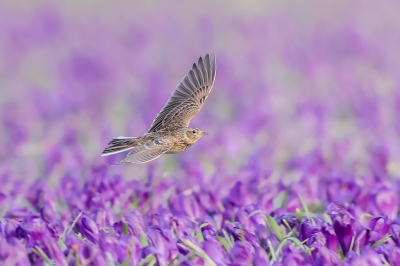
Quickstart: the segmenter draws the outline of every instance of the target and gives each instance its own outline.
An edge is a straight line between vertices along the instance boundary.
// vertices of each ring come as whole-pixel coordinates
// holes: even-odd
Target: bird
[[[149,162],[159,157],[164,154],[175,154],[185,151],[200,139],[209,134],[197,128],[189,128],[189,124],[192,118],[200,111],[211,91],[214,84],[216,73],[216,62],[215,51],[211,55],[207,54],[204,58],[200,57],[197,64],[194,62],[192,67],[177,86],[173,92],[165,105],[156,117],[147,133],[139,137],[127,137],[121,136],[113,139],[108,143],[108,147],[103,150],[102,156],[106,156],[131,150],[123,160],[118,164],[129,163],[139,164]]]

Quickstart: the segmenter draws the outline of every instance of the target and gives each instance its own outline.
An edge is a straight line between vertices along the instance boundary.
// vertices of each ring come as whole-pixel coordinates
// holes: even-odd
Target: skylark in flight
[[[188,127],[191,120],[201,109],[213,86],[216,74],[216,62],[215,53],[212,53],[210,57],[207,53],[204,59],[200,57],[196,66],[195,62],[188,73],[181,81],[172,93],[167,103],[156,117],[147,133],[140,137],[118,137],[109,142],[109,146],[103,151],[102,156],[106,156],[118,153],[132,149],[121,163],[145,163],[153,160],[164,154],[175,154],[186,150],[199,140],[202,136],[209,135],[198,128],[190,128]]]

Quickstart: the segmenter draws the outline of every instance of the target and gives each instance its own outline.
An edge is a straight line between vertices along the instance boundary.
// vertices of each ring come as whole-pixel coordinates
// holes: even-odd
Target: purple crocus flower
[[[235,215],[234,221],[239,223],[250,232],[254,233],[254,227],[248,216],[247,212],[245,211],[243,207],[242,207],[238,209]]]
[[[231,189],[228,196],[226,198],[227,203],[233,206],[239,207],[247,205],[252,203],[251,197],[251,193],[247,193],[248,187],[240,181],[237,181]]]
[[[255,232],[256,238],[258,243],[260,246],[261,247],[268,252],[270,251],[270,246],[269,248],[268,241],[270,241],[272,245],[272,246],[276,246],[279,242],[279,240],[277,236],[273,234],[271,236],[267,230],[266,226],[262,224],[260,224],[256,227]]]
[[[98,243],[99,235],[99,230],[97,226],[93,220],[89,218],[86,214],[82,214],[78,220],[76,224],[76,226],[79,231],[82,235],[83,236],[93,243],[96,244]]]
[[[332,202],[328,207],[328,213],[332,220],[334,229],[339,243],[342,249],[344,255],[346,255],[350,247],[351,241],[354,236],[355,238],[354,218],[346,209],[345,207],[337,202]]]
[[[119,263],[123,263],[130,255],[129,265],[136,265],[140,262],[139,253],[140,245],[139,247],[140,240],[131,235],[126,235],[121,237],[118,241],[117,246],[115,250],[117,254],[118,260]]]
[[[66,234],[64,243],[67,248],[64,252],[64,255],[67,256],[70,254],[74,255],[70,259],[70,260],[66,262],[71,266],[75,265],[75,253],[77,252],[78,254],[78,259],[81,264],[84,260],[83,252],[83,248],[85,244],[85,242],[80,239],[79,240],[75,234],[76,233],[71,232]]]
[[[28,192],[26,196],[29,202],[38,210],[42,208],[44,204],[48,204],[53,206],[54,207],[55,207],[57,200],[57,198],[54,192],[47,186],[46,182],[42,179],[37,179],[33,185],[27,190]]]
[[[97,225],[101,228],[103,228],[114,224],[114,218],[111,210],[107,208],[106,207],[102,208],[99,207],[92,210],[90,214],[90,218],[94,221],[95,221]]]
[[[357,247],[362,248],[366,246],[370,243],[371,235],[371,230],[368,228],[360,228],[357,233],[356,235],[354,244],[356,248]],[[376,237],[377,233],[376,235],[375,233],[375,239]]]
[[[85,259],[90,261],[92,266],[106,266],[106,262],[100,251],[96,246],[91,243],[86,243],[83,249],[83,255]]]
[[[305,253],[300,250],[290,248],[287,244],[283,250],[284,256],[283,254],[282,263],[284,265],[292,265],[296,266],[299,265],[303,265],[306,259],[305,258],[303,255],[303,253]]]
[[[5,224],[3,229],[4,233],[3,233],[5,238],[8,239],[14,237],[16,237],[16,230],[20,223],[15,220],[9,220],[11,219],[7,220]]]
[[[45,249],[46,254],[48,254],[49,258],[55,261],[57,265],[66,265],[67,263],[66,259],[57,242],[52,237],[48,236],[45,236],[43,240],[43,246],[45,247],[44,251]]]
[[[300,232],[299,236],[299,240],[302,241],[307,240],[305,239],[310,239],[312,235],[316,234],[316,233],[320,232],[320,229],[317,227],[312,225],[310,222],[305,221],[301,223],[299,232]]]
[[[353,180],[345,180],[341,177],[334,175],[324,184],[323,188],[327,189],[326,190],[327,198],[328,202],[337,201],[346,202],[350,202],[356,198],[359,194],[361,189],[360,188]]]
[[[0,237],[4,238],[6,237],[5,232],[5,226],[6,222],[4,222],[0,221]]]
[[[381,265],[381,259],[377,253],[372,249],[368,248],[364,248],[361,252],[360,256],[359,256],[354,252],[353,251],[349,252],[347,256],[346,257],[346,261],[348,265],[361,266],[370,266]]]
[[[391,236],[391,238],[394,242],[397,247],[400,247],[400,225],[396,224],[392,224],[389,231]]]
[[[132,211],[128,213],[125,217],[125,222],[128,229],[128,233],[133,235],[138,238],[140,238],[140,235],[146,234],[144,232],[144,223],[142,215],[136,210],[132,210]]]
[[[250,218],[251,223],[252,221],[252,226],[255,227],[259,224],[265,223],[264,222],[264,214],[262,213],[254,213]],[[244,209],[247,214],[248,215],[249,215],[253,212],[260,209],[257,204],[250,204],[246,206],[245,205]]]
[[[270,265],[268,255],[266,251],[261,248],[257,247],[255,248],[255,252],[252,263],[253,265],[254,266],[268,266]]]
[[[118,243],[118,241],[116,237],[110,233],[107,233],[103,231],[101,231],[99,237],[99,244],[100,250],[104,253],[108,252],[112,257],[114,261],[117,261],[118,257],[116,252]]]
[[[377,193],[375,198],[377,209],[378,210],[380,214],[384,214],[388,216],[389,218],[393,219],[396,217],[398,210],[398,201],[399,203],[398,196],[398,192],[392,189],[392,190],[383,189]]]
[[[213,237],[217,235],[217,230],[214,224],[214,223],[213,219],[209,216],[205,216],[197,220],[200,226],[206,223],[209,225],[204,226],[201,228],[204,238],[207,238],[208,236]]]
[[[179,240],[178,238],[177,243],[177,248],[180,254],[184,255],[185,256],[190,253],[189,249],[180,238]],[[182,247],[184,246],[187,248]]]
[[[138,261],[140,261],[144,259],[149,255],[153,255],[156,257],[158,264],[161,264],[161,261],[163,264],[161,265],[166,265],[166,261],[162,259],[160,261],[160,256],[162,256],[153,245],[148,245],[148,246],[141,248],[140,249],[138,255]]]
[[[383,255],[386,260],[388,261],[390,260],[389,258],[392,253],[395,252],[395,249],[400,249],[392,246],[389,244],[382,243],[378,245],[373,250],[379,254]],[[398,264],[393,264],[396,265]]]
[[[173,210],[169,211],[165,209],[161,209],[158,214],[157,221],[158,225],[164,230],[170,230],[172,227],[174,230],[174,232],[180,236],[186,231],[192,229],[194,229],[195,225],[193,221],[189,220],[187,216],[180,212],[181,211]],[[200,218],[199,222],[202,223]]]
[[[202,187],[199,191],[194,193],[198,203],[201,210],[202,215],[208,214],[208,215],[212,216],[216,213],[217,207],[217,195],[211,191],[207,190],[206,188]]]
[[[215,263],[219,266],[226,265],[227,261],[225,257],[224,258],[225,251],[218,241],[214,238],[212,237],[208,237],[210,238],[205,239],[201,246],[202,248]]]
[[[3,207],[6,203],[7,205],[7,198],[6,194],[5,194],[1,192],[0,193],[0,207]],[[3,185],[5,185],[4,182]]]
[[[20,221],[23,221],[26,216],[27,216],[29,212],[28,208],[14,205],[12,205],[8,210],[4,218],[13,219]]]
[[[284,214],[282,215],[281,215],[276,218],[275,219],[278,225],[283,225],[286,229],[288,231],[292,230],[294,232],[298,232],[299,230],[300,225],[300,221],[299,217],[292,216],[288,214]],[[287,223],[290,227],[289,229],[286,224],[286,223]],[[287,221],[285,222],[283,220]]]
[[[232,235],[235,241],[241,241],[241,238],[240,227],[242,227],[243,237],[244,235],[245,240],[251,242],[249,243],[254,243],[254,239],[255,240],[253,235],[239,223],[225,223],[222,229],[226,231],[228,233],[226,234]]]
[[[56,220],[56,216],[54,211],[52,207],[50,205],[46,204],[41,208],[40,213],[42,220],[43,220],[47,223],[52,223]]]
[[[324,222],[321,227],[321,231],[324,235],[326,240],[326,247],[331,250],[333,251],[337,251],[337,237],[332,225],[328,224],[329,223]]]
[[[333,251],[325,247],[319,247],[315,253],[313,254],[315,263],[316,266],[335,266],[340,265],[340,259],[337,254]]]
[[[390,265],[400,265],[400,248],[394,247],[392,248],[387,260]]]
[[[364,238],[365,242],[365,244],[373,244],[385,236],[389,231],[391,225],[391,221],[389,220],[387,216],[383,217],[381,216],[377,216],[379,217],[375,217],[370,221],[369,226],[369,228],[362,231],[364,237],[360,239]]]
[[[170,249],[171,250],[176,249],[175,245],[172,241],[169,231],[165,230],[166,231],[162,230],[157,226],[151,226],[148,228],[148,232],[147,236],[150,241],[160,255],[158,258],[159,263],[162,264],[173,258],[169,258]]]
[[[26,243],[28,238],[28,233],[26,228],[24,228],[21,224],[19,225],[18,225],[15,231],[15,237],[21,241],[21,239],[25,239],[24,243]]]
[[[75,246],[79,249],[79,250],[83,248],[84,243],[80,238],[79,240],[75,234],[76,233],[71,232],[70,233],[66,233],[65,238],[64,244],[65,244],[68,249],[72,249],[74,245]]]
[[[371,219],[369,225],[370,229],[375,232],[381,237],[384,237],[389,231],[390,227],[392,223],[388,216],[378,216]]]
[[[243,263],[246,264],[248,263],[248,260],[252,261],[254,252],[254,248],[250,243],[246,242],[244,243],[240,241],[236,241],[233,247],[229,249],[229,253],[231,257],[233,262],[239,264]]]
[[[319,232],[312,234],[308,241],[306,242],[308,246],[313,247],[319,248],[321,247],[325,247],[326,245],[326,239],[323,233]]]
[[[321,232],[321,228],[313,225],[307,221],[304,221],[300,226],[300,231],[299,240],[302,241],[308,239],[306,243],[307,243],[308,246],[313,247],[319,248],[327,246],[327,240],[324,233]]]
[[[194,220],[198,217],[200,216],[200,208],[198,203],[195,198],[193,194],[187,195],[180,194],[178,197],[179,207],[181,212],[187,215],[190,219]]]
[[[42,241],[42,240],[46,233],[48,233],[47,226],[45,222],[39,217],[31,213],[31,214],[27,216],[25,220],[25,224],[27,225],[27,232],[29,236],[29,244],[27,245],[33,245],[34,242],[38,241]]]
[[[12,237],[12,238],[8,239],[8,243],[4,238],[0,237],[0,264],[3,265],[27,266],[31,265],[30,261],[29,261],[27,253],[25,247],[20,243],[18,239]]]

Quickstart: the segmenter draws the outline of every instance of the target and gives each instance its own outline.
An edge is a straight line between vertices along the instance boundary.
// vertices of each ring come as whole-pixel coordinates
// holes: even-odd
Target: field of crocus
[[[144,1],[140,5],[131,1],[20,1],[0,2],[0,265],[106,265],[110,266],[143,265],[254,265],[361,265],[400,265],[400,54],[398,46],[400,38],[399,2],[365,1],[207,1]],[[125,154],[101,157],[101,153],[111,139],[118,136],[138,136],[145,133],[177,84],[197,59],[214,50],[217,55],[217,72],[215,85],[204,107],[190,124],[210,133],[182,154],[163,156],[147,164],[110,166],[121,160]]]

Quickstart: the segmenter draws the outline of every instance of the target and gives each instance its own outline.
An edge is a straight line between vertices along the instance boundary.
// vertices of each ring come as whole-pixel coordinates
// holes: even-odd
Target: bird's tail
[[[132,149],[136,146],[136,139],[138,138],[132,137],[117,137],[112,140],[108,143],[109,147],[108,147],[102,152],[102,156],[106,156],[118,153]]]

